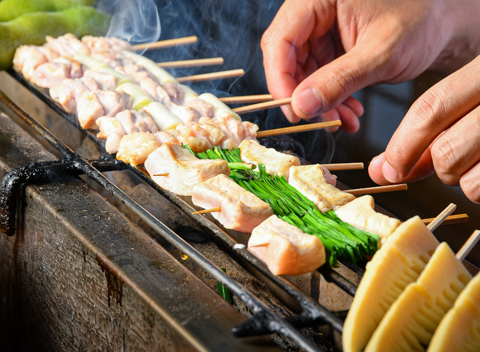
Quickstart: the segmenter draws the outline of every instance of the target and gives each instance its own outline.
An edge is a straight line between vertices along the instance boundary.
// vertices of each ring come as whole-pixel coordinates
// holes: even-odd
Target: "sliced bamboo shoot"
[[[480,351],[480,274],[477,274],[467,285],[460,294],[455,302],[454,306],[445,316],[436,330],[427,352],[434,352],[469,351]]]
[[[366,266],[366,271],[360,283],[345,322],[342,336],[343,348],[345,352],[359,352],[364,348],[387,311],[408,284],[415,281],[421,273],[432,254],[439,243],[435,236],[431,233],[418,216],[410,219],[399,226]]]
[[[455,256],[453,252],[444,241],[437,248],[423,271],[416,282],[411,283],[407,287],[392,305],[375,331],[365,350],[366,352],[383,351],[424,351],[429,344],[432,337],[441,320],[453,305],[456,299],[471,278],[471,274]]]

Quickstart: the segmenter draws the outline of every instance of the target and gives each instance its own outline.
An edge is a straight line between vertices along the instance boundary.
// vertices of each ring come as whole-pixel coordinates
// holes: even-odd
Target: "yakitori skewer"
[[[334,121],[330,121],[301,125],[282,128],[267,130],[257,132],[257,138],[267,137],[268,136],[281,135],[295,133],[300,132],[304,132],[321,129],[331,127],[338,126],[342,125],[340,120],[336,120]]]
[[[456,208],[456,204],[451,203],[430,223],[427,226],[428,229],[433,232],[440,224],[442,224],[445,219],[454,212]]]
[[[214,58],[206,58],[200,59],[184,60],[165,62],[161,62],[157,63],[158,66],[164,68],[172,68],[193,67],[202,66],[221,65],[224,63],[224,59],[221,57],[218,57]]]
[[[463,213],[464,214],[459,214],[451,215],[446,218],[445,219],[442,224],[444,225],[448,224],[452,224],[457,223],[464,222],[468,221],[469,217],[467,214]],[[435,218],[425,218],[427,219],[422,219],[422,222],[427,225],[431,223],[431,222],[435,220]]]
[[[259,95],[252,95],[242,96],[222,97],[218,99],[223,102],[228,104],[247,103],[256,103],[269,101],[273,100],[273,96],[269,94],[263,94]]]
[[[235,70],[221,71],[217,72],[188,76],[177,78],[177,81],[181,83],[186,82],[199,82],[209,80],[221,79],[239,77],[243,75],[245,70],[241,69],[237,69]]]
[[[380,186],[364,188],[344,190],[344,192],[346,192],[352,194],[356,196],[367,194],[371,194],[389,192],[400,191],[409,189],[407,184],[398,184],[396,185]]]
[[[463,261],[465,258],[474,247],[480,239],[480,230],[475,230],[469,238],[464,244],[461,248],[456,254],[456,256],[459,261]]]
[[[190,37],[185,37],[173,39],[165,40],[155,42],[145,43],[132,46],[134,50],[138,51],[146,49],[147,50],[152,50],[164,48],[173,47],[179,45],[185,45],[197,43],[198,39],[196,36],[188,36]]]
[[[221,207],[214,207],[216,208],[212,208],[199,211],[193,212],[192,215],[199,214],[203,214],[217,212],[221,212]]]
[[[275,100],[251,105],[240,107],[233,109],[233,111],[239,114],[253,112],[266,109],[278,107],[285,105],[287,105],[291,103],[291,98],[284,98],[286,99]]]
[[[323,164],[321,165],[330,171],[351,170],[357,170],[364,169],[364,164],[361,162],[358,162],[354,163],[343,163],[327,164]]]

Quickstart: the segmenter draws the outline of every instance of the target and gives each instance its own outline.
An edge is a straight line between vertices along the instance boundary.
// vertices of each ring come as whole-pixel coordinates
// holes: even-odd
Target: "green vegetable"
[[[372,256],[378,248],[378,236],[356,228],[340,220],[333,210],[323,214],[317,209],[314,203],[309,200],[295,188],[288,184],[284,177],[272,176],[267,173],[264,165],[259,164],[259,172],[251,170],[233,169],[231,177],[241,186],[251,192],[271,206],[275,214],[285,221],[307,233],[319,237],[326,249],[328,265],[332,267],[338,266],[338,258],[355,264],[360,261],[365,261],[367,256]],[[199,158],[208,159],[223,159],[231,163],[241,162],[240,149],[223,150],[216,147],[203,153],[195,154],[189,147],[184,146]]]
[[[221,297],[225,299],[227,302],[231,304],[232,302],[230,292],[227,287],[226,287],[221,283],[217,281],[218,289],[218,291]],[[221,268],[222,271],[226,273],[226,269],[225,268]]]
[[[15,49],[21,45],[42,45],[45,41],[45,37],[48,35],[55,37],[68,33],[72,33],[79,37],[89,34],[94,35],[104,35],[108,30],[110,20],[110,16],[91,7],[80,6],[57,12],[36,12],[23,15],[11,21],[0,23],[0,70],[7,69],[11,67]]]
[[[0,22],[4,22],[12,20],[24,14],[35,12],[49,12],[65,10],[72,7],[81,5],[86,6],[92,6],[95,2],[95,0],[5,0],[0,2]]]

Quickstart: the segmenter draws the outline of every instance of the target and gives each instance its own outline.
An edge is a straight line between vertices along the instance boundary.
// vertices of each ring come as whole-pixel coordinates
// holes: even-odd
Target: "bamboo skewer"
[[[341,120],[334,120],[336,121],[331,121],[316,123],[301,125],[282,128],[267,130],[257,132],[257,138],[267,137],[268,136],[281,135],[295,133],[300,132],[304,132],[332,127],[341,125]]]
[[[457,223],[464,222],[468,221],[469,217],[467,214],[463,213],[464,214],[459,214],[451,215],[444,219],[443,223],[441,223],[445,225],[448,224],[452,224]],[[427,225],[434,221],[435,218],[425,218],[427,219],[422,219],[422,222],[426,225]]]
[[[464,244],[461,248],[456,254],[457,259],[461,262],[464,260],[469,253],[474,247],[476,245],[480,238],[480,230],[475,230],[469,238]]]
[[[233,111],[239,114],[251,112],[268,109],[290,104],[292,99],[290,98],[286,98],[284,99],[276,100],[255,104],[241,107],[233,109]]]
[[[223,102],[228,104],[245,103],[251,103],[264,102],[273,100],[273,99],[272,95],[268,94],[263,94],[261,95],[237,96],[219,98],[219,100]]]
[[[324,167],[330,171],[350,170],[355,170],[364,169],[364,165],[361,161],[356,163],[345,163],[327,164],[323,164],[320,166]]]
[[[152,176],[165,176],[165,177],[169,176],[169,173],[163,173],[161,174],[155,174]]]
[[[135,51],[144,50],[144,49],[149,50],[159,49],[173,47],[179,45],[195,44],[198,40],[199,39],[195,36],[188,36],[190,37],[185,37],[173,39],[159,41],[134,45],[133,48]]]
[[[161,62],[157,63],[158,66],[164,68],[172,68],[191,67],[204,66],[217,65],[221,65],[224,63],[224,59],[221,57],[217,57],[215,58],[209,58],[199,59],[185,60],[165,62]]]
[[[427,225],[427,228],[432,232],[456,209],[456,205],[452,203],[444,209],[431,223]]]
[[[221,207],[214,207],[216,208],[212,208],[199,211],[193,212],[192,215],[195,214],[202,214],[216,212],[221,212]]]
[[[181,83],[186,82],[199,82],[208,80],[221,79],[229,78],[238,77],[242,76],[244,74],[244,70],[242,69],[235,69],[237,70],[232,70],[216,72],[196,75],[188,76],[177,78],[177,81]]]
[[[407,184],[399,184],[395,185],[381,186],[356,189],[343,190],[346,192],[356,196],[360,195],[371,194],[389,192],[407,190],[408,188]]]

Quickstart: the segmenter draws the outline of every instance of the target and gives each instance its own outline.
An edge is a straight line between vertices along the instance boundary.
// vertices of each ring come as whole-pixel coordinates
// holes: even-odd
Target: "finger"
[[[386,57],[382,51],[377,50],[375,45],[372,42],[371,45],[359,44],[345,54],[331,62],[321,67],[299,84],[292,94],[292,104],[293,112],[301,118],[308,118],[322,113],[331,110],[345,100],[355,92],[369,84],[374,83],[378,81],[378,68],[385,64]]]
[[[355,98],[353,97],[349,97],[344,101],[343,100],[342,104],[347,106],[354,111],[354,112],[358,117],[362,116],[364,112],[364,108],[361,102]]]
[[[388,175],[384,176],[391,182],[399,182],[405,180],[425,150],[440,133],[455,123],[459,118],[464,116],[480,103],[480,80],[471,78],[480,74],[480,60],[476,59],[461,69],[432,87],[415,102],[409,110],[387,146],[385,157],[387,163]]]
[[[460,179],[459,183],[463,191],[468,198],[472,201],[476,203],[480,203],[480,163],[478,163],[465,173]]]
[[[412,182],[420,180],[434,173],[434,169],[431,156],[430,149],[427,149],[421,157],[407,178],[405,178],[404,182]],[[386,171],[384,170],[385,164],[385,153],[383,153],[373,159],[369,165],[368,170],[370,176],[373,181],[378,184],[383,185],[388,185],[392,183],[385,178],[384,174]]]
[[[431,149],[433,162],[437,175],[445,184],[452,185],[458,185],[462,175],[480,161],[480,107],[477,107],[457,122],[438,138],[433,144]]]
[[[294,1],[286,1],[282,6],[268,29],[262,38],[261,45],[264,57],[264,64],[268,87],[275,100],[290,97],[298,84],[294,76],[297,65],[297,48],[302,48],[311,35],[320,37],[334,25],[335,17],[335,9],[330,6],[325,6],[319,1],[310,3],[309,6],[300,6]],[[319,13],[322,19],[321,25],[314,29],[316,20],[315,18]],[[289,120],[296,119],[290,115]]]
[[[338,112],[339,117],[342,122],[341,129],[348,133],[353,133],[357,132],[360,126],[360,122],[359,121],[358,116],[353,109],[348,106],[344,104],[341,104],[334,109]]]

